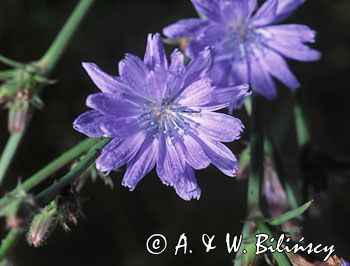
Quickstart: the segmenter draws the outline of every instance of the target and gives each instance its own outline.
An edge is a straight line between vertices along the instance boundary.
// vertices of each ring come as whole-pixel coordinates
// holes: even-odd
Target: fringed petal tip
[[[131,192],[133,192],[135,189],[137,187],[128,182],[128,180],[123,179],[121,184]]]
[[[150,33],[148,34],[146,52],[145,51],[144,61],[145,65],[150,69],[155,69],[156,66],[160,66],[165,69],[169,68],[168,67],[168,63],[165,50],[164,48],[162,39],[160,34],[159,33],[155,33],[155,34]]]
[[[185,191],[176,187],[175,190],[179,197],[180,196],[183,200],[188,201],[195,200],[199,200],[201,196],[201,189],[198,187],[190,191]]]

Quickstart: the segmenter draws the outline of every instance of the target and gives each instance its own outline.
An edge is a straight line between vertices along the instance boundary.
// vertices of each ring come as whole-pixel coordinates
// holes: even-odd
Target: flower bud
[[[28,116],[29,106],[30,108],[29,98],[26,94],[18,93],[14,102],[10,104],[9,116],[9,120],[8,124],[9,130],[12,133],[23,133],[26,127]]]
[[[30,228],[27,234],[27,241],[30,246],[37,247],[44,246],[45,242],[50,236],[58,224],[57,209],[54,203],[44,209],[38,214],[34,217],[31,223]]]
[[[35,209],[35,205],[34,198],[30,195],[23,191],[20,191],[18,194],[13,196],[9,202],[1,206],[0,213],[0,217],[6,217],[7,226],[11,228],[23,228],[27,226],[30,220],[33,215]]]
[[[283,187],[275,170],[271,164],[270,158],[267,156],[265,156],[264,169],[264,177],[262,185],[262,195],[265,196],[267,202],[269,213],[272,217],[278,216],[284,213],[290,209],[290,208],[286,193]]]
[[[244,180],[248,178],[249,167],[250,161],[250,148],[248,147],[241,153],[239,163],[239,168],[236,175],[239,181],[240,180]]]

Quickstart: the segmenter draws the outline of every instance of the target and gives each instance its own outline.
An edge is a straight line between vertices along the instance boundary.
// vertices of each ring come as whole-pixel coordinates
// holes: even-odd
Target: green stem
[[[13,249],[21,236],[23,234],[23,230],[14,228],[15,229],[11,229],[4,239],[2,241],[0,247],[0,262],[2,262],[9,254]]]
[[[263,177],[263,145],[264,133],[262,111],[261,105],[260,98],[255,92],[252,96],[252,104],[251,127],[251,162],[250,173],[248,183],[248,200],[247,198],[248,211],[251,215],[253,211],[259,210],[260,197],[261,181]]]
[[[42,58],[38,62],[39,66],[43,67],[45,75],[47,75],[51,72],[58,62],[68,45],[71,39],[79,26],[86,15],[90,7],[91,7],[95,0],[81,0],[71,15],[50,47]]]
[[[39,62],[37,62],[38,66],[42,68],[42,74],[48,76],[53,69],[62,55],[81,22],[87,13],[87,12],[95,0],[81,0],[69,18],[56,38],[48,50]],[[23,134],[13,134],[10,138],[1,157],[0,162],[0,186],[2,183],[4,178],[9,166],[10,166],[19,144],[22,138]],[[0,61],[4,63],[12,66],[17,68],[23,66],[23,65],[0,55]]]
[[[20,63],[8,58],[1,55],[0,56],[0,62],[1,62],[8,66],[15,68],[19,68],[23,67],[23,64]]]
[[[22,133],[12,133],[5,147],[0,159],[0,186],[1,186],[3,182],[8,169],[15,155],[17,148],[19,145],[22,139],[23,135]]]
[[[292,265],[289,259],[285,253],[273,252],[272,255],[276,261],[278,266],[288,266]],[[258,223],[257,225],[259,233],[268,234],[270,239],[273,237],[275,237],[272,233],[269,227],[263,223]],[[276,242],[278,241],[274,241],[270,243],[276,250],[277,245]]]
[[[3,80],[4,80],[14,77],[18,71],[17,69],[9,69],[11,70],[6,70],[0,71],[0,79]]]
[[[44,206],[50,203],[58,194],[63,188],[69,184],[73,183],[83,172],[93,164],[100,153],[100,150],[111,140],[107,139],[89,139],[81,143],[85,145],[84,150],[91,144],[95,144],[79,163],[78,163],[76,167],[58,181],[40,193],[37,197],[37,201],[40,206]],[[9,254],[13,249],[23,232],[23,230],[19,229],[11,229],[8,234],[2,242],[0,248],[0,262],[2,262]],[[32,180],[34,182],[27,183],[29,188],[33,184],[38,181]],[[65,158],[69,158],[68,154],[65,154]],[[46,168],[45,173],[48,173],[49,169]],[[50,169],[56,168],[51,164],[52,168]],[[78,146],[83,147],[79,145],[74,148],[78,148]],[[36,176],[40,179],[39,175]],[[57,166],[59,163],[57,160]],[[72,150],[70,152],[74,153]]]
[[[294,116],[296,129],[297,139],[299,150],[301,150],[304,146],[310,142],[310,133],[306,119],[303,110],[301,106],[301,96],[297,93],[299,92],[295,92],[293,106]]]
[[[59,193],[63,188],[70,184],[74,183],[78,177],[86,171],[95,161],[99,155],[101,150],[111,139],[103,139],[93,147],[73,169],[58,181],[53,184],[49,187],[40,193],[37,197],[37,201],[40,206],[44,206],[51,202]]]
[[[20,190],[28,191],[48,178],[52,174],[70,162],[89,150],[97,143],[98,143],[99,139],[88,138],[72,148],[50,163],[35,174],[27,179],[21,184],[11,191],[4,197],[0,200],[0,207],[7,203],[11,198],[13,196],[17,194]]]

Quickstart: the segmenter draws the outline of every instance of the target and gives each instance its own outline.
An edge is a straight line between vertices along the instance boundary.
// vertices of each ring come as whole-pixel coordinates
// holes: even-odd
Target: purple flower
[[[350,263],[343,259],[341,261],[341,265],[339,266],[350,266]]]
[[[79,116],[74,123],[74,129],[90,137],[108,137],[113,140],[104,148],[96,163],[98,169],[107,173],[126,164],[126,172],[123,179],[122,184],[134,190],[139,181],[156,166],[156,171],[163,184],[174,187],[178,195],[185,200],[199,199],[201,191],[196,181],[194,169],[204,169],[211,163],[228,176],[234,176],[238,166],[237,159],[233,154],[222,142],[230,142],[239,139],[243,126],[239,119],[214,111],[228,106],[230,100],[233,96],[238,101],[249,94],[247,85],[216,88],[211,84],[208,74],[213,62],[213,48],[206,48],[185,67],[183,54],[177,50],[172,53],[170,65],[167,59],[160,35],[148,35],[148,44],[143,61],[134,55],[127,54],[124,60],[119,63],[119,76],[112,76],[99,69],[94,63],[83,63],[84,67],[96,85],[103,92],[88,96],[87,106],[94,109]]]
[[[216,53],[213,71],[211,75],[214,83],[224,86],[235,84],[249,83],[254,90],[269,99],[276,97],[276,87],[272,78],[276,78],[292,90],[297,89],[300,85],[297,79],[289,68],[284,57],[300,61],[315,61],[320,59],[320,53],[305,44],[315,42],[315,32],[305,25],[294,24],[284,25],[274,25],[286,18],[306,0],[266,0],[262,6],[257,10],[257,0],[191,0],[197,10],[204,18],[194,18],[181,20],[176,23],[165,28],[163,33],[170,38],[187,38],[189,42],[186,48],[186,54],[193,59],[205,46],[214,46]]]

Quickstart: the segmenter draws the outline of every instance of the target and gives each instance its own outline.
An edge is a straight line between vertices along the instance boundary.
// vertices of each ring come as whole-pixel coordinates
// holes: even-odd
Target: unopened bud
[[[262,195],[265,196],[268,206],[269,213],[273,217],[280,215],[289,210],[289,204],[286,193],[283,187],[275,170],[271,164],[269,156],[265,156],[264,169],[264,177],[262,187]]]
[[[9,115],[9,120],[8,124],[9,130],[12,133],[23,133],[26,127],[28,116],[29,109],[30,105],[29,100],[27,97],[18,96],[15,100],[10,106]]]
[[[45,242],[50,236],[56,227],[58,223],[57,208],[51,204],[44,209],[38,214],[34,217],[31,223],[30,228],[27,234],[27,241],[30,246],[37,247],[44,246]]]
[[[11,228],[23,228],[27,226],[34,213],[35,207],[35,203],[33,197],[29,195],[24,192],[20,192],[19,194],[13,197],[11,201],[7,204],[1,206],[0,213],[0,217],[6,217],[7,226]]]
[[[239,180],[243,180],[247,179],[249,170],[250,158],[250,148],[246,148],[241,154],[240,156],[239,165],[240,165],[236,175],[238,179]]]

